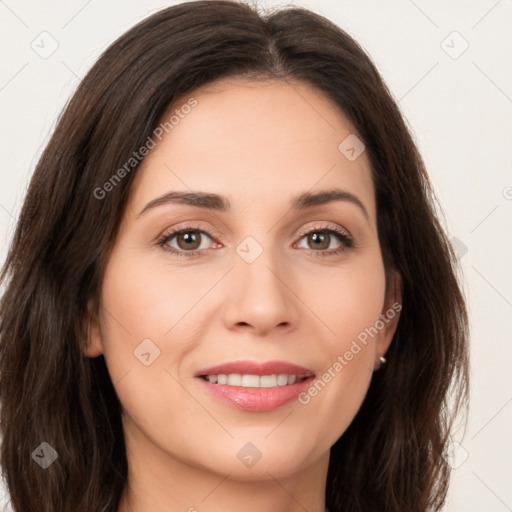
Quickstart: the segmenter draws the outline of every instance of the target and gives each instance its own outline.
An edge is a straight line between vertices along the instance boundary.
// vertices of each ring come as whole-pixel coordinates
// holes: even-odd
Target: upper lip
[[[194,376],[201,377],[207,375],[230,374],[235,374],[256,375],[260,376],[264,375],[281,374],[294,375],[300,378],[314,377],[314,373],[309,369],[284,361],[274,361],[258,362],[246,360],[234,361],[199,370]]]

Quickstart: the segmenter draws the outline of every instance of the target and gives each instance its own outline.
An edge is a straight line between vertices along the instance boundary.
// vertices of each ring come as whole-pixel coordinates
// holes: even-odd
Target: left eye
[[[207,247],[201,247],[201,238],[203,235],[211,239],[211,238],[205,231],[196,229],[188,229],[186,230],[180,230],[165,236],[159,243],[160,245],[165,246],[172,252],[178,253],[180,251],[191,252],[204,249]],[[177,248],[170,245],[170,241],[176,238]]]
[[[306,245],[313,244],[315,251],[323,251],[328,249],[334,237],[338,239],[339,243],[338,247],[333,248],[332,250],[335,250],[342,246],[347,242],[343,235],[333,230],[313,230],[308,233],[304,234],[301,238],[301,240],[305,239]],[[303,247],[309,250],[310,250],[310,247]]]

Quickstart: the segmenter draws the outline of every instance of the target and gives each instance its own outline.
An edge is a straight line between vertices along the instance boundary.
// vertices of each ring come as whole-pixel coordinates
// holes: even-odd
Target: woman
[[[1,302],[0,389],[2,437],[1,463],[13,510],[147,512],[188,510],[305,511],[440,511],[446,495],[450,470],[446,455],[450,425],[468,397],[467,314],[456,272],[455,255],[434,212],[432,190],[421,158],[398,109],[370,59],[352,38],[326,19],[305,9],[291,8],[264,15],[249,6],[228,1],[186,2],[151,15],[112,44],[85,77],[63,114],[35,170],[1,277],[7,286]]]

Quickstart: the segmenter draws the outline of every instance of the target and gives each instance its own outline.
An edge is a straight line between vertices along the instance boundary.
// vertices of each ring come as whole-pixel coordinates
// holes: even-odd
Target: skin
[[[123,409],[123,422],[129,466],[129,482],[119,512],[230,511],[323,512],[330,448],[348,427],[363,401],[379,358],[387,351],[396,328],[398,314],[365,345],[307,405],[293,401],[271,412],[246,412],[224,404],[206,392],[194,374],[202,368],[240,359],[288,361],[306,367],[321,377],[350,347],[359,334],[378,320],[400,298],[399,277],[394,277],[386,298],[384,268],[377,233],[375,196],[366,152],[351,162],[337,147],[354,130],[341,111],[321,93],[305,84],[232,78],[207,85],[191,94],[199,103],[150,152],[138,170],[102,282],[99,316],[91,318],[88,357],[103,355]],[[175,203],[162,204],[138,216],[148,202],[172,190],[213,192],[227,197],[232,207],[227,213]],[[209,233],[199,234],[200,256],[176,257],[155,242],[172,228],[191,226]],[[336,201],[301,211],[290,210],[290,198],[304,192],[313,192],[339,187],[357,196],[368,212],[368,220],[359,207],[349,201]],[[319,249],[304,233],[328,226],[349,233],[356,247],[328,256],[343,244],[333,233]],[[148,337],[160,349],[160,355],[147,367],[134,356],[134,349]],[[235,250],[248,235],[254,238],[264,251],[253,263],[246,262]],[[255,445],[263,456],[252,468],[241,463],[236,453],[249,441]],[[184,253],[198,247],[177,236],[166,244]],[[173,109],[183,105],[188,97],[175,103]]]

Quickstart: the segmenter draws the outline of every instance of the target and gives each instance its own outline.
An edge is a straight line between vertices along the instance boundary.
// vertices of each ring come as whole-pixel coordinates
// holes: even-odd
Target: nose
[[[269,250],[265,250],[255,262],[248,263],[239,258],[235,263],[235,267],[226,283],[226,290],[224,308],[224,322],[229,330],[247,330],[256,335],[264,335],[276,328],[280,328],[280,334],[297,328],[299,313],[298,308],[300,301],[294,292],[294,280],[290,270],[284,270],[284,265],[276,263],[276,259],[272,257]]]

